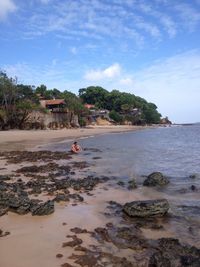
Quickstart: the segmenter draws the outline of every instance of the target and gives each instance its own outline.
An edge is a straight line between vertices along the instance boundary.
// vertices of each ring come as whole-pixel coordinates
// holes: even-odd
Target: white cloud
[[[75,55],[78,53],[76,52],[78,52],[76,47],[71,47],[70,50],[71,53]]]
[[[84,77],[86,80],[93,81],[97,81],[105,79],[111,79],[115,78],[119,76],[121,72],[121,68],[119,64],[117,63],[114,64],[107,68],[102,70],[90,70],[86,73]]]
[[[184,3],[180,3],[180,4],[175,5],[175,9],[180,13],[178,15],[180,16],[185,26],[188,28],[192,31],[196,28],[200,21],[200,12],[199,10],[194,8],[192,5]]]
[[[14,2],[12,1],[14,0],[0,0],[0,21],[3,20],[5,20],[9,13],[15,12],[17,9],[17,8]]]
[[[98,85],[103,87],[108,90],[117,89],[121,91],[129,92],[142,97],[150,102],[154,102],[158,107],[159,112],[164,116],[168,116],[174,122],[193,122],[200,121],[200,107],[199,103],[200,95],[200,56],[199,49],[179,54],[172,57],[161,59],[155,62],[151,65],[136,72],[128,72],[122,69],[118,62],[106,68],[99,70],[92,70],[87,72],[84,80],[77,78],[77,74],[81,77],[83,69],[80,66],[73,62],[62,63],[55,60],[44,66],[35,66],[24,63],[19,63],[12,66],[3,66],[2,69],[6,70],[9,76],[17,76],[20,83],[38,85],[42,83],[46,84],[49,88],[57,88],[60,90],[72,90],[76,91],[80,88],[87,87],[93,82]]]
[[[199,104],[200,94],[200,54],[197,50],[183,53],[156,62],[148,68],[146,68],[138,72],[134,73],[134,84],[130,87],[127,86],[127,91],[131,92],[145,98],[148,101],[154,102],[158,106],[159,110],[164,116],[168,116],[175,122],[195,122],[200,121],[200,108]]]
[[[174,122],[180,123],[187,122],[195,122],[200,121],[200,107],[199,103],[200,95],[200,54],[198,50],[193,50],[187,52],[178,54],[171,57],[158,60],[148,67],[144,68],[139,71],[131,73],[121,69],[121,67],[117,77],[116,75],[113,80],[105,79],[104,70],[98,71],[92,71],[87,74],[90,81],[98,81],[98,85],[99,85],[109,90],[116,89],[134,94],[144,98],[148,101],[155,103],[158,107],[158,111],[164,116],[168,116]]]
[[[133,79],[129,77],[125,77],[125,78],[120,79],[120,81],[119,81],[121,85],[125,86],[129,88],[133,86],[134,84],[134,80]]]

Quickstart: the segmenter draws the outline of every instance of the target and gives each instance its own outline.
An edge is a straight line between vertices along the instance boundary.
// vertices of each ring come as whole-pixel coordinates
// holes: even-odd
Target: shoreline
[[[122,126],[116,127],[99,126],[87,128],[65,130],[35,131],[18,131],[0,132],[0,149],[4,148],[5,151],[1,151],[0,163],[1,175],[1,200],[3,204],[0,219],[0,266],[7,267],[28,267],[40,266],[47,267],[114,266],[118,267],[149,266],[149,263],[160,249],[160,242],[163,242],[162,254],[170,247],[166,255],[171,257],[173,262],[174,251],[182,251],[183,255],[189,259],[200,260],[200,242],[192,238],[188,240],[188,235],[179,237],[179,228],[182,224],[182,217],[178,219],[175,211],[171,210],[168,215],[155,218],[138,218],[134,219],[124,214],[123,205],[128,202],[156,199],[162,199],[163,192],[152,188],[146,188],[139,184],[135,188],[129,189],[129,181],[124,180],[120,177],[116,177],[109,173],[102,172],[81,155],[75,155],[62,151],[54,151],[48,148],[48,144],[64,141],[103,134],[120,133],[155,128],[155,126],[141,127],[126,127]],[[102,151],[94,148],[89,148],[83,154],[93,158],[93,164],[103,157]],[[199,230],[194,223],[190,226],[185,219],[183,223],[192,233]],[[47,150],[41,150],[41,144],[46,144]],[[110,265],[103,265],[106,260]],[[182,244],[186,243],[186,249]]]
[[[117,133],[121,133],[125,132],[143,130],[148,129],[155,128],[155,126],[90,126],[86,128],[70,129],[48,130],[18,130],[0,131],[0,150],[7,150],[5,151],[14,150],[19,150],[32,149],[37,146],[47,144],[51,142],[56,142],[64,140],[74,140],[85,137],[101,135],[102,134]]]

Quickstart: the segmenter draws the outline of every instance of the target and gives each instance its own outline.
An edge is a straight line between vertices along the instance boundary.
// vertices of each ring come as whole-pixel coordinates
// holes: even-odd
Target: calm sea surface
[[[195,173],[200,174],[200,126],[178,126],[174,127],[171,127],[152,129],[123,133],[113,134],[109,134],[86,138],[79,140],[79,142],[84,149],[88,150],[83,153],[85,160],[92,160],[93,157],[102,157],[96,165],[102,169],[102,171],[108,171],[119,176],[128,177],[133,174],[142,175],[146,175],[153,171],[160,171],[169,176],[183,178]],[[72,143],[62,142],[55,145],[48,146],[52,149],[57,150],[69,150]],[[97,149],[101,151],[91,151],[94,149]]]
[[[99,156],[103,158],[100,163],[102,170],[106,170],[121,176],[128,177],[133,174],[144,175],[154,171],[162,171],[165,175],[180,178],[186,177],[194,173],[200,174],[200,126],[176,126],[178,127],[159,128],[125,133],[104,135],[93,138],[84,139],[80,141],[83,148],[97,148],[103,152],[96,152],[95,156]],[[92,152],[92,158],[94,155]]]
[[[180,232],[182,240],[196,245],[200,247],[200,126],[173,126],[124,133],[112,134],[107,134],[78,140],[84,150],[80,155],[77,155],[77,159],[86,161],[92,163],[91,171],[95,174],[99,174],[116,177],[116,180],[124,181],[127,185],[127,181],[134,178],[139,186],[133,193],[138,191],[142,198],[165,198],[169,200],[172,216],[167,227],[178,236]],[[168,176],[170,181],[169,185],[158,188],[149,188],[142,186],[145,176],[155,171],[159,171]],[[58,150],[69,150],[72,142],[63,142],[52,145],[49,149]],[[195,174],[195,179],[189,176]],[[126,186],[121,190],[128,190]]]

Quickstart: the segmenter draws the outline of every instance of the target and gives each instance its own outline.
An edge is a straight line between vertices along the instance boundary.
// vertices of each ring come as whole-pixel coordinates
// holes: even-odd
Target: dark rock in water
[[[0,175],[0,181],[12,180],[11,179],[11,177],[7,175]]]
[[[4,231],[0,229],[0,237],[3,237],[9,235],[11,233],[9,231],[3,232]]]
[[[78,227],[76,227],[71,229],[70,230],[70,231],[75,233],[78,234],[84,233],[88,233],[89,232],[85,229],[82,229]]]
[[[162,173],[158,172],[154,172],[150,174],[145,180],[143,184],[145,186],[150,186],[165,185],[169,183],[169,180],[165,177],[164,176]]]
[[[136,183],[134,179],[133,179],[128,182],[129,184],[128,189],[131,190],[137,188],[137,187]]]
[[[60,266],[62,267],[75,267],[67,263],[65,263]]]
[[[127,203],[123,206],[123,211],[127,214],[132,217],[145,217],[157,216],[162,216],[167,213],[169,208],[169,204],[167,200],[165,199],[156,199],[158,200],[153,200],[135,201]]]
[[[6,214],[8,210],[7,206],[6,208],[0,207],[0,217]]]
[[[67,195],[70,196],[68,197],[76,201],[83,202],[84,200],[84,198],[78,194],[74,193],[76,194],[71,194]]]
[[[199,173],[195,173],[193,174],[192,174],[188,177],[192,179],[199,178],[200,178],[200,174]]]
[[[124,186],[126,184],[122,181],[118,181],[117,184],[120,186]]]
[[[71,236],[67,236],[67,237],[71,237],[73,240],[72,241],[64,242],[62,246],[63,247],[68,247],[66,246],[73,247],[77,246],[81,244],[82,244],[83,241],[75,235]]]
[[[158,245],[156,248],[157,251],[152,254],[150,258],[148,267],[199,267],[200,265],[200,249],[194,247],[188,246],[184,246],[179,243],[178,239],[168,238],[162,238],[158,240]]]
[[[58,258],[62,258],[63,256],[63,254],[59,253],[55,256]]]
[[[109,236],[108,232],[106,228],[99,227],[95,229],[95,232],[100,236],[102,240],[107,242],[111,242],[111,240]]]
[[[190,187],[192,191],[197,191],[197,189],[195,185],[191,185],[191,187]]]
[[[49,200],[49,201],[39,204],[34,205],[31,209],[32,214],[33,216],[36,215],[40,216],[43,215],[48,215],[54,212],[54,202]]]
[[[58,193],[54,199],[54,201],[58,202],[65,201],[69,201],[69,198],[66,194],[60,193],[59,194]]]

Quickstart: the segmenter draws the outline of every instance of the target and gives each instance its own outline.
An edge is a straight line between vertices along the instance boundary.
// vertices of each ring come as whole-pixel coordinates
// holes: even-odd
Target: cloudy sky
[[[0,69],[5,70],[9,76],[17,76],[20,83],[35,85],[45,84],[49,89],[56,88],[60,90],[68,90],[78,94],[78,89],[92,85],[99,85],[108,90],[116,89],[132,93],[142,97],[150,102],[154,102],[163,116],[167,116],[175,123],[200,121],[200,0],[28,0],[0,0]]]

